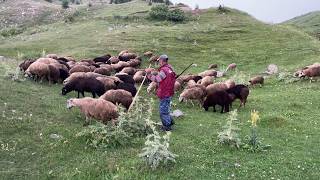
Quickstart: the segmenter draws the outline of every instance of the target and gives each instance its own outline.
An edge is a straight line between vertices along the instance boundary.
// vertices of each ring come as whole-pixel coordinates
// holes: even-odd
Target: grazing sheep
[[[133,97],[131,93],[125,90],[121,89],[116,89],[118,90],[110,90],[108,91],[99,98],[102,99],[112,102],[114,104],[120,104],[122,105],[128,110],[133,100]]]
[[[128,67],[131,65],[127,62],[119,61],[121,62],[119,62],[116,64],[111,64],[111,66],[116,72],[120,72],[124,67]]]
[[[95,63],[99,62],[103,62],[104,63],[108,62],[108,61],[111,57],[111,55],[110,54],[106,54],[106,55],[94,58],[93,60]]]
[[[158,62],[159,56],[157,55],[153,55],[149,60],[148,62],[150,63],[154,63]]]
[[[131,93],[134,98],[135,94],[136,96],[137,90],[134,85],[135,84],[120,82],[115,82],[116,84],[116,89],[122,89],[127,91]]]
[[[115,64],[119,62],[120,61],[118,57],[112,56],[109,60],[109,61],[111,64]]]
[[[104,84],[104,87],[105,91],[111,90],[112,89],[116,89],[116,80],[112,79],[114,78],[108,77],[97,77],[96,79]],[[120,80],[119,81],[120,83]]]
[[[36,62],[41,63],[48,64],[55,63],[59,62],[57,60],[50,58],[40,58],[36,60]]]
[[[138,56],[134,53],[123,53],[122,55],[118,57],[120,61],[124,61],[125,62],[130,61],[130,59],[134,59]]]
[[[198,75],[202,77],[209,76],[215,76],[216,78],[217,74],[217,71],[213,70],[207,70],[205,71],[198,74]]]
[[[46,57],[47,58],[57,59],[56,60],[58,59],[58,55],[56,54],[47,54]]]
[[[116,74],[115,77],[117,77],[122,81],[125,83],[133,84],[134,86],[135,82],[132,76],[131,76],[127,74]]]
[[[197,84],[202,78],[201,76],[194,76],[193,79]]]
[[[26,60],[19,64],[19,67],[21,71],[26,71],[31,64],[35,62],[35,60],[28,60],[30,59]]]
[[[126,53],[129,53],[129,50],[125,50],[121,51],[118,55],[119,56],[121,56]]]
[[[213,77],[211,76],[207,76],[203,77],[199,82],[198,80],[198,84],[200,84],[206,87],[211,84],[213,84]]]
[[[158,87],[158,84],[155,82],[151,82],[147,88],[147,91],[148,93],[155,92]]]
[[[179,81],[175,81],[174,88],[175,93],[176,92],[180,90],[182,87],[181,83]]]
[[[107,124],[108,121],[112,121],[114,125],[116,120],[118,116],[118,108],[112,103],[103,99],[96,99],[88,97],[83,98],[79,99],[72,98],[68,100],[67,101],[67,108],[70,109],[73,107],[79,107],[81,112],[85,115],[86,119],[84,125],[84,126],[89,125],[91,117],[92,118],[93,118],[101,121],[102,123]]]
[[[69,74],[71,74],[77,72],[91,72],[91,71],[90,67],[82,65],[76,65],[69,70]]]
[[[78,62],[84,62],[89,64],[87,65],[92,65],[96,63],[96,62],[91,59],[83,59]]]
[[[136,84],[137,83],[142,83],[143,80],[146,74],[147,73],[143,70],[141,70],[137,71],[134,75],[133,78]]]
[[[224,82],[226,85],[228,89],[234,87],[236,85],[234,81],[234,80],[229,79]]]
[[[73,90],[78,92],[78,99],[80,96],[79,92],[80,93],[81,93],[84,98],[84,92],[91,92],[94,99],[96,97],[96,93],[99,96],[103,95],[105,92],[105,88],[104,84],[93,77],[89,77],[83,76],[85,77],[80,77],[71,79],[66,83],[62,89],[62,95],[65,95]]]
[[[221,108],[221,113],[223,113],[225,109],[225,112],[229,112],[229,108],[232,102],[232,100],[228,93],[225,91],[217,91],[213,93],[208,95],[205,99],[203,105],[203,109],[204,107],[205,111],[208,111],[209,107],[213,106],[213,109],[215,113],[216,111],[215,106],[218,105],[219,105],[223,108]]]
[[[240,105],[239,107],[243,106],[241,105],[245,106],[247,99],[247,98],[249,94],[249,89],[246,85],[240,84],[238,84],[231,88],[226,91],[230,96],[231,94],[231,97],[232,101],[233,101],[238,98],[240,101]]]
[[[186,88],[190,88],[194,86],[195,84],[196,86],[196,82],[192,79],[193,80],[189,80],[186,85]]]
[[[123,68],[120,72],[121,73],[125,73],[132,76],[135,74],[136,70],[135,68],[131,67],[127,67]]]
[[[230,64],[229,64],[225,72],[230,71],[228,70],[233,70],[238,66],[234,63]]]
[[[212,84],[206,87],[206,90],[207,94],[211,94],[218,91],[223,91],[228,89],[228,86],[224,83],[215,83],[213,84]]]
[[[271,65],[268,65],[266,72],[266,74],[270,75],[275,74],[279,73],[278,72],[278,66],[274,64],[269,64]]]
[[[103,67],[99,67],[101,68],[96,68],[93,72],[103,75],[110,76],[111,74],[111,73],[110,69],[105,68]]]
[[[260,84],[260,86],[261,88],[264,83],[264,78],[261,76],[257,76],[252,78],[249,80],[249,83],[253,86],[256,84]]]
[[[32,77],[36,80],[39,79],[42,83],[43,79],[47,79],[49,82],[50,83],[55,83],[59,82],[59,79],[63,79],[62,80],[68,77],[68,71],[63,69],[67,67],[65,67],[62,65],[58,63],[47,64],[39,62],[35,62],[31,64],[25,72],[27,76]]]
[[[320,66],[314,65],[309,66],[308,68],[301,70],[301,71],[298,76],[301,78],[305,77],[309,77],[312,78],[318,76],[320,76]]]
[[[218,65],[216,64],[212,64],[208,66],[208,69],[213,69],[218,68]]]
[[[132,60],[128,61],[130,67],[136,67],[140,66],[141,62],[141,60],[137,59],[130,59]]]
[[[182,81],[183,83],[187,83],[188,81],[193,80],[197,77],[196,75],[192,75],[188,74],[190,75],[182,75],[178,78],[177,79],[178,81]]]
[[[151,56],[152,58],[153,52],[152,51],[148,51],[143,54],[143,55],[150,58]]]
[[[206,92],[201,88],[196,86],[191,88],[186,89],[185,88],[181,94],[180,93],[179,100],[180,104],[181,102],[191,100],[192,105],[193,105],[192,100],[198,100],[200,105],[202,105],[204,97],[206,96]]]

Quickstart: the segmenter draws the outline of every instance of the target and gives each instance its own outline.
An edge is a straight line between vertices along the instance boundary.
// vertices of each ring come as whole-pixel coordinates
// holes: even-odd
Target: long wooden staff
[[[137,92],[131,104],[128,109],[128,113],[130,111],[136,100],[136,98],[137,98],[140,91],[142,87],[142,86],[144,83],[146,79],[147,75],[147,72]],[[150,63],[148,68],[152,67],[151,66],[151,65]]]

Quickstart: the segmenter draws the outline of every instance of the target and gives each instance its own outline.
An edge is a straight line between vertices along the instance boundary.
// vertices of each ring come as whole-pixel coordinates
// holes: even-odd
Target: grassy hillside
[[[260,111],[261,120],[258,124],[258,131],[264,142],[273,146],[267,153],[250,153],[244,150],[237,150],[216,144],[217,134],[226,122],[227,114],[207,112],[200,108],[189,104],[179,104],[176,95],[173,102],[177,104],[173,109],[181,109],[185,114],[185,118],[177,119],[170,146],[171,150],[178,155],[177,164],[171,168],[163,168],[153,171],[149,170],[137,156],[143,146],[144,139],[139,139],[131,145],[125,147],[97,150],[87,147],[84,139],[74,137],[82,128],[84,118],[78,110],[67,110],[65,105],[68,98],[75,97],[77,93],[71,93],[65,97],[60,95],[61,85],[40,84],[28,80],[21,82],[10,81],[5,75],[14,70],[19,62],[14,60],[1,60],[0,65],[0,110],[2,114],[0,124],[1,129],[0,136],[1,147],[0,152],[0,179],[169,179],[316,179],[320,176],[319,159],[320,102],[317,98],[319,94],[319,82],[304,81],[288,84],[277,81],[276,77],[267,78],[264,88],[251,88],[247,106],[239,110],[240,127],[242,140],[250,133],[250,124],[248,120],[252,109]],[[218,13],[216,9],[211,9],[190,21],[180,24],[165,22],[150,21],[143,18],[143,12],[150,9],[145,2],[135,1],[126,4],[102,6],[81,10],[68,21],[26,28],[20,35],[0,38],[0,55],[16,59],[22,59],[28,57],[39,57],[43,52],[74,56],[78,58],[93,57],[108,53],[115,54],[124,49],[130,49],[140,54],[148,50],[168,54],[175,69],[178,73],[191,62],[197,63],[198,66],[187,71],[195,74],[206,69],[208,64],[217,63],[222,67],[233,62],[237,63],[239,70],[248,77],[263,72],[268,64],[273,63],[278,64],[281,71],[288,70],[292,72],[299,67],[319,61],[320,49],[320,42],[305,33],[286,25],[266,25],[241,12],[234,10],[225,14]],[[53,133],[61,135],[63,139],[58,141],[49,137]],[[153,120],[159,121],[156,103],[155,104]],[[235,101],[234,108],[238,106],[239,101]],[[230,73],[227,77],[232,77],[235,73]],[[147,97],[143,91],[143,97]]]
[[[316,37],[320,38],[320,11],[315,11],[317,12],[313,12],[300,16],[296,17],[284,23],[287,24],[288,24],[296,26],[311,34],[316,36]]]

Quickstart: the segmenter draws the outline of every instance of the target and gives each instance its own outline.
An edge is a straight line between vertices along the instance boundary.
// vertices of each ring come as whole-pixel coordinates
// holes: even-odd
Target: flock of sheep
[[[49,54],[44,58],[40,58],[36,60],[25,60],[19,66],[26,76],[41,81],[46,80],[50,83],[63,83],[62,96],[72,91],[78,92],[78,98],[69,99],[67,102],[67,108],[79,107],[82,113],[84,113],[86,118],[85,125],[89,124],[89,119],[93,118],[106,123],[111,120],[114,123],[118,116],[118,109],[117,104],[123,105],[128,110],[137,92],[135,84],[142,83],[146,73],[143,69],[138,68],[142,62],[142,57],[125,49],[116,56],[106,55],[90,59],[83,59],[77,62],[72,56],[60,57],[55,54]],[[214,79],[224,76],[227,72],[236,68],[236,64],[232,63],[223,71],[214,70],[218,67],[216,63],[209,66],[207,70],[198,74],[191,74],[179,76],[176,80],[174,89],[176,93],[182,91],[179,96],[179,102],[197,101],[207,111],[210,106],[216,111],[215,106],[220,104],[221,108],[221,113],[228,112],[230,107],[235,99],[240,99],[240,107],[245,106],[249,92],[248,86],[243,84],[237,84],[231,79],[222,82],[214,83]],[[307,77],[320,76],[320,64],[317,63],[299,70],[295,75],[301,77],[309,76]],[[149,58],[149,63],[157,63],[158,56],[149,50],[142,55]],[[255,76],[248,82],[252,85],[258,84],[262,85],[265,82],[263,76]],[[156,90],[157,84],[147,80],[145,84],[148,85],[147,92],[151,93]],[[84,97],[84,92],[90,92],[93,98],[88,97]],[[156,74],[158,70],[154,69],[152,73]],[[79,98],[81,94],[84,98]],[[95,98],[97,94],[100,98]]]

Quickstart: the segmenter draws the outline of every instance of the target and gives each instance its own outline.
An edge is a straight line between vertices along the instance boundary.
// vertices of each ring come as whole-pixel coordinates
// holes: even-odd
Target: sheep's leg
[[[229,104],[226,104],[225,107],[225,112],[229,112]]]
[[[83,126],[88,126],[90,123],[90,118],[86,116],[85,123],[84,122]]]
[[[194,105],[193,100],[190,100],[191,103],[194,108]]]
[[[85,97],[84,92],[85,91],[81,91],[82,96]]]
[[[225,105],[220,106],[222,107],[221,112],[219,113],[223,113],[225,108]]]
[[[80,98],[80,92],[78,91],[77,90],[78,94],[78,98]]]
[[[215,113],[216,112],[216,108],[215,107],[216,105],[213,105],[213,109]]]
[[[92,93],[93,98],[97,97],[96,96],[95,92],[92,92]]]

